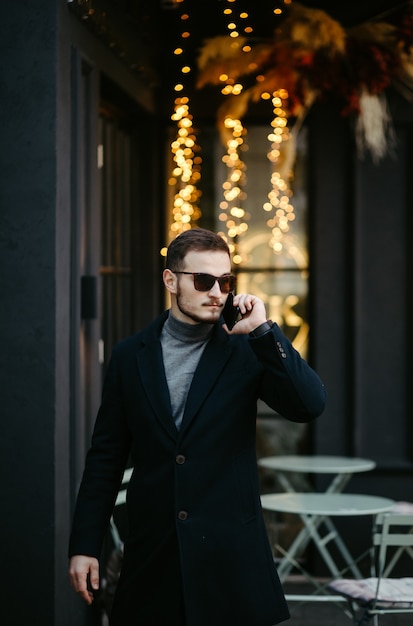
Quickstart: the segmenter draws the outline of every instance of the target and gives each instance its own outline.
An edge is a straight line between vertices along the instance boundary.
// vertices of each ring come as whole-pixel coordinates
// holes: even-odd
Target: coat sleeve
[[[77,499],[69,545],[69,557],[78,554],[100,557],[103,540],[107,530],[114,505],[128,457],[131,439],[127,426],[120,390],[121,386],[116,365],[116,359],[112,356],[104,382],[101,405],[97,416],[92,438],[91,446],[87,454],[83,476]]]
[[[319,416],[324,410],[326,399],[326,392],[325,387],[318,375],[297,352],[278,326],[276,323],[270,331],[258,338],[250,338],[250,345],[263,368],[263,374],[260,392],[260,398],[273,409],[288,419],[298,422],[307,422]]]

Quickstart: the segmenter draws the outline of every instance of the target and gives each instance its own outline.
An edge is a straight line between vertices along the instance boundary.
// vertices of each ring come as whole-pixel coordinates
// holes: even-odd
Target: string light
[[[271,144],[271,148],[267,155],[270,162],[274,164],[274,169],[271,176],[271,183],[272,187],[268,195],[268,202],[264,203],[263,209],[268,212],[274,212],[273,216],[266,222],[271,229],[272,235],[269,243],[275,254],[280,254],[284,249],[283,236],[289,231],[291,222],[295,219],[294,208],[290,201],[292,194],[289,184],[290,172],[284,171],[280,165],[283,157],[283,151],[291,137],[287,122],[287,115],[288,93],[285,89],[279,89],[273,93],[272,99],[274,118],[271,124],[272,130],[268,137]]]
[[[226,116],[224,120],[226,153],[222,159],[227,169],[227,176],[222,186],[223,192],[223,199],[220,205],[219,221],[225,226],[226,232],[219,233],[227,240],[232,256],[233,264],[240,264],[243,259],[239,253],[237,244],[239,236],[244,234],[248,229],[247,221],[249,217],[242,205],[246,197],[244,189],[246,178],[246,166],[240,154],[245,147],[245,140],[247,132],[240,119],[236,119],[231,116]],[[232,40],[231,47],[241,48],[244,53],[251,52],[251,47],[245,44],[245,39],[240,36],[240,29],[249,34],[254,30],[245,22],[249,17],[247,12],[243,11],[238,15],[239,23],[236,15],[235,6],[236,0],[228,0],[223,12],[229,19],[227,26],[229,36]],[[240,96],[244,88],[241,82],[237,82],[229,74],[221,73],[220,80],[224,85],[221,91],[223,95]]]
[[[169,239],[172,239],[182,232],[196,226],[202,214],[198,205],[201,193],[197,186],[201,178],[201,166],[202,160],[198,153],[200,149],[197,143],[196,135],[193,125],[193,118],[190,112],[190,99],[185,93],[185,79],[191,72],[191,65],[181,60],[185,52],[184,42],[190,38],[189,22],[190,18],[188,13],[182,11],[180,18],[184,25],[181,35],[181,42],[173,51],[174,55],[179,59],[180,63],[181,82],[175,83],[174,90],[178,95],[174,101],[174,111],[170,118],[176,123],[177,128],[176,137],[170,145],[174,166],[168,184],[175,190],[173,202],[172,218],[169,230]],[[160,253],[165,254],[164,249]],[[183,5],[183,0],[179,3]]]
[[[280,254],[284,248],[283,237],[289,231],[291,222],[295,219],[294,208],[290,201],[292,194],[289,184],[290,172],[284,172],[282,165],[283,154],[291,137],[287,122],[288,91],[280,88],[272,94],[264,92],[260,95],[263,100],[272,100],[274,118],[271,124],[272,128],[268,138],[271,144],[267,157],[274,167],[271,178],[271,189],[268,195],[268,202],[264,203],[263,210],[274,213],[266,222],[271,229],[270,246],[276,254]],[[242,160],[240,152],[244,148],[247,132],[240,120],[227,115],[224,120],[225,129],[231,133],[226,141],[227,154],[222,158],[227,167],[227,178],[223,185],[224,200],[221,204],[219,218],[225,225],[230,246],[238,263],[243,261],[237,250],[237,239],[248,230],[248,216],[242,207],[242,202],[246,197],[243,187],[246,181],[246,167]],[[240,33],[241,29],[245,35],[251,35],[253,29],[248,23],[249,14],[245,11],[241,11],[237,18],[235,8],[236,0],[228,0],[224,13],[228,18],[227,28],[230,36],[234,41],[231,46],[241,46],[241,50],[245,53],[251,52],[251,47]],[[224,85],[221,91],[224,95],[240,96],[245,86],[224,72],[219,78]],[[278,2],[273,11],[275,16],[281,15],[283,11]],[[265,80],[264,76],[256,75],[257,85]],[[288,5],[293,0],[283,0],[283,4]]]
[[[226,238],[233,256],[233,262],[237,264],[241,263],[242,259],[237,250],[237,238],[248,230],[248,225],[246,222],[249,216],[242,207],[242,203],[246,196],[243,187],[245,184],[245,173],[246,167],[240,156],[240,152],[244,142],[245,129],[240,121],[227,117],[224,122],[225,126],[230,132],[229,138],[226,143],[227,152],[222,159],[227,168],[227,175],[226,179],[222,185],[223,193],[223,200],[220,205],[219,221],[225,225],[227,234],[221,233]]]
[[[198,204],[201,194],[197,186],[201,177],[200,167],[201,163],[190,111],[189,97],[185,93],[185,81],[191,70],[191,66],[183,61],[180,65],[181,78],[174,88],[177,94],[172,119],[177,125],[177,135],[171,146],[174,164],[169,183],[175,190],[169,236],[173,238],[178,234],[195,226],[201,215]],[[270,245],[276,254],[281,253],[284,247],[283,237],[289,231],[291,222],[295,219],[294,208],[290,201],[292,194],[289,184],[290,173],[283,170],[283,154],[291,137],[287,122],[288,92],[280,88],[272,93],[262,92],[261,99],[272,101],[274,114],[271,132],[268,136],[271,146],[267,156],[274,167],[271,178],[271,189],[263,206],[264,210],[272,214],[266,222],[271,229]],[[226,238],[233,256],[234,263],[241,263],[243,259],[238,252],[238,238],[247,231],[249,216],[243,207],[245,199],[246,166],[242,158],[242,153],[246,148],[247,131],[237,115],[226,115],[223,121],[225,130],[223,134],[226,153],[222,159],[226,167],[226,178],[222,186],[223,199],[220,205],[219,220],[226,229],[220,234]],[[237,13],[235,0],[227,0],[223,12],[227,20],[227,32],[231,48],[241,50],[245,55],[252,51],[246,37],[254,32],[249,23],[249,14],[243,10]],[[219,78],[222,85],[221,94],[243,97],[244,86],[237,76],[232,76],[228,68]],[[185,52],[185,41],[191,36],[188,13],[182,12],[181,19],[184,25],[179,44],[173,53],[181,60]],[[283,12],[279,1],[272,12],[276,17]],[[256,83],[265,82],[265,76],[256,75]],[[283,4],[288,5],[293,0],[282,0]],[[185,0],[176,0],[180,5]]]

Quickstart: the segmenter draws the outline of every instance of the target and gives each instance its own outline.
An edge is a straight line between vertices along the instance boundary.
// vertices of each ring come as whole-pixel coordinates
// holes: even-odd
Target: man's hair
[[[195,228],[183,232],[174,239],[169,245],[166,258],[166,268],[173,270],[180,270],[183,266],[184,259],[188,252],[193,251],[222,251],[226,253],[230,256],[230,252],[227,243],[220,235],[208,230],[200,228]]]

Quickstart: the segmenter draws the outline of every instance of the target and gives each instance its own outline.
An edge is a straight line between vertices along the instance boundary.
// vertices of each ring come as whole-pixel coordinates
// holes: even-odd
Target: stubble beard
[[[197,323],[208,324],[213,324],[218,322],[221,314],[222,309],[222,305],[217,308],[217,312],[219,312],[219,315],[210,319],[206,319],[203,317],[201,317],[192,311],[187,308],[184,303],[179,289],[176,295],[176,302],[177,306],[181,313],[192,320]]]

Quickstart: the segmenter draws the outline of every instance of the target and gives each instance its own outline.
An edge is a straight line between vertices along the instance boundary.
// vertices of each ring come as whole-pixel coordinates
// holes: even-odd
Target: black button
[[[186,457],[184,455],[180,454],[179,453],[176,457],[176,463],[180,465],[183,465],[186,461]]]
[[[188,518],[188,514],[187,511],[182,510],[178,512],[178,518],[179,520],[184,521]]]

